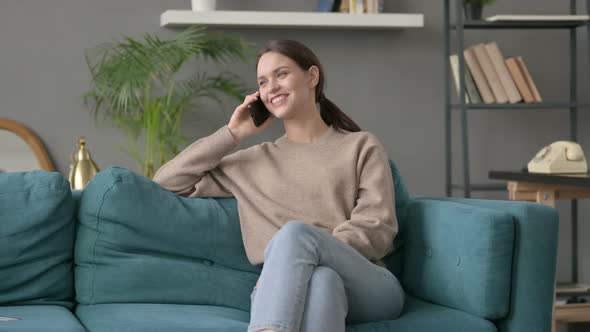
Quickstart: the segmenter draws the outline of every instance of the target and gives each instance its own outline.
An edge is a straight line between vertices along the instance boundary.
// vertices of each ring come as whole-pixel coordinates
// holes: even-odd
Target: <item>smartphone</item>
[[[248,107],[249,112],[256,127],[260,126],[271,116],[271,112],[267,109],[261,99],[258,96],[257,100],[249,104]]]

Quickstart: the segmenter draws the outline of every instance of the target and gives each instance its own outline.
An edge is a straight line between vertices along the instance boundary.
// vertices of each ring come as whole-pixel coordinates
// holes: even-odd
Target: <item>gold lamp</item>
[[[100,171],[96,164],[92,159],[89,152],[86,147],[86,142],[83,136],[78,139],[78,150],[72,154],[72,164],[70,167],[70,171],[69,176],[70,186],[72,190],[83,190],[91,179]]]

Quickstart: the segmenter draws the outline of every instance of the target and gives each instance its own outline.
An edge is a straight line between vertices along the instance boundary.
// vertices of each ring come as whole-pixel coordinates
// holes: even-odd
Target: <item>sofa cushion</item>
[[[2,243],[0,253],[0,305],[31,304],[48,304],[65,306],[71,308],[74,295],[73,266],[73,255],[75,228],[74,204],[68,181],[58,172],[36,171],[8,173],[0,173],[0,243]]]
[[[215,306],[196,305],[160,304],[98,304],[96,305],[81,305],[77,307],[76,314],[79,319],[90,331],[97,332],[107,331],[112,332],[124,331],[129,332],[159,332],[164,331],[185,332],[246,332],[249,320],[249,313],[241,310]]]
[[[249,321],[249,313],[241,310],[213,306],[162,304],[100,304],[96,305],[79,305],[76,310],[76,315],[89,330],[95,332],[107,331],[112,332],[123,331],[128,332],[173,331],[178,332],[189,331],[194,332],[201,331],[220,332],[245,331]],[[408,332],[429,332],[433,331],[444,332],[466,331],[475,332],[497,332],[496,327],[491,322],[473,315],[460,311],[430,303],[408,296],[406,302],[402,316],[396,320],[367,323],[347,326],[346,332],[381,332],[385,331]]]
[[[407,204],[406,219],[400,225],[404,242],[402,283],[407,291],[423,299],[439,304],[465,311],[486,319],[495,319],[505,317],[509,309],[509,302],[512,260],[514,241],[514,221],[511,215],[501,211],[451,202],[420,199],[413,199]]]
[[[20,318],[19,320],[5,321],[0,321],[0,332],[86,332],[86,330],[80,323],[76,317],[67,309],[61,306],[49,305],[23,305],[21,306],[0,306],[0,316]]]
[[[168,191],[148,178],[119,167],[112,167],[97,174],[89,183],[82,193],[78,214],[79,224],[76,246],[75,262],[77,301],[83,304],[114,303],[158,303],[216,305],[250,311],[250,295],[261,268],[252,266],[247,259],[242,242],[236,202],[235,198],[185,198]]]
[[[346,332],[416,332],[455,332],[459,331],[478,332],[496,332],[497,330],[494,324],[489,321],[462,311],[426,302],[407,295],[403,313],[398,319],[389,321],[374,322],[355,325],[350,325],[346,327]]]

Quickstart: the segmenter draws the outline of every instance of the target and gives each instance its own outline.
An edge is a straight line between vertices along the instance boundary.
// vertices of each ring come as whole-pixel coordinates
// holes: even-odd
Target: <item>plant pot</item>
[[[192,10],[193,11],[214,11],[216,8],[216,0],[191,0]]]
[[[479,20],[482,18],[482,14],[483,6],[480,4],[476,4],[464,3],[463,6],[466,21],[467,20]]]

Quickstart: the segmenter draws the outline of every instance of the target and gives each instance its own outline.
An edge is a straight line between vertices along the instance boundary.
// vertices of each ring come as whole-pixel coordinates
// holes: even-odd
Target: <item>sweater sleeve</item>
[[[398,231],[398,225],[395,210],[394,184],[386,153],[383,147],[375,138],[361,153],[358,160],[358,168],[359,172],[357,197],[355,206],[351,213],[350,219],[343,222],[333,229],[333,235],[340,240],[354,248],[369,260],[379,260],[392,251],[393,247],[393,240]]]
[[[227,172],[238,164],[241,150],[224,157],[225,154],[238,145],[226,124],[209,136],[199,139],[186,148],[175,157],[160,167],[152,179],[164,188],[181,196],[194,197],[232,197],[230,182]]]

